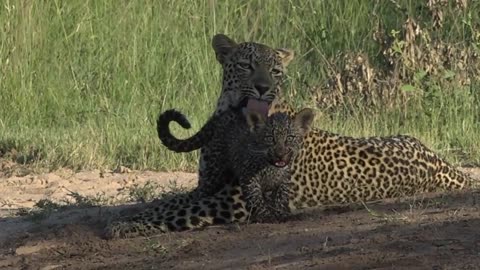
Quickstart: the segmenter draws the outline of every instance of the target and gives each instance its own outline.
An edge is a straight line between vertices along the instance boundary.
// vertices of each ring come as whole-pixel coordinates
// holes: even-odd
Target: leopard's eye
[[[282,70],[275,68],[271,70],[271,72],[273,76],[278,77],[278,76],[282,76],[283,74]]]
[[[286,141],[288,142],[292,142],[294,140],[295,136],[290,135],[286,137]]]
[[[243,62],[239,62],[238,64],[237,62],[237,66],[243,69],[250,69],[251,66],[250,63]]]

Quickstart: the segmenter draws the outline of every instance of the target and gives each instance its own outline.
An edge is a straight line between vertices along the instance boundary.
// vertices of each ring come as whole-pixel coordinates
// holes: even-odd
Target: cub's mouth
[[[269,161],[271,165],[272,165],[278,168],[283,168],[289,165],[291,162],[292,157],[293,153],[290,151],[289,153],[279,156],[276,157],[278,158],[274,158]]]
[[[276,160],[278,161],[274,161],[273,164],[275,167],[282,168],[286,167],[288,164],[288,162],[284,160]]]

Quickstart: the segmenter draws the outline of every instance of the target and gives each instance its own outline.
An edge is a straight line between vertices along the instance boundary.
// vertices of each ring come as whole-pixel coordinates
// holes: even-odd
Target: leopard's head
[[[213,37],[212,44],[216,54],[216,58],[222,66],[223,70],[223,83],[222,92],[217,105],[216,113],[220,113],[233,107],[236,108],[243,107],[249,110],[255,111],[266,116],[271,105],[279,92],[285,76],[285,69],[294,57],[294,51],[287,49],[274,49],[266,45],[252,42],[237,43],[225,35],[219,33]]]

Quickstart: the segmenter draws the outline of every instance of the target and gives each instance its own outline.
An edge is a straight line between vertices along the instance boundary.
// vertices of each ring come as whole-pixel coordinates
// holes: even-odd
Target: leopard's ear
[[[304,108],[296,114],[294,119],[294,123],[297,128],[301,129],[303,134],[307,134],[310,129],[310,128],[315,116],[315,114],[313,110],[309,108]]]
[[[252,111],[248,111],[246,114],[246,119],[249,130],[253,133],[257,131],[265,125],[265,118],[259,113]]]
[[[289,64],[294,58],[294,51],[290,49],[284,48],[278,48],[275,50],[277,55],[280,59],[282,63],[283,67],[287,67]]]
[[[222,34],[216,34],[212,39],[212,46],[215,52],[217,60],[223,65],[228,58],[237,46],[237,43],[233,40],[227,36]]]

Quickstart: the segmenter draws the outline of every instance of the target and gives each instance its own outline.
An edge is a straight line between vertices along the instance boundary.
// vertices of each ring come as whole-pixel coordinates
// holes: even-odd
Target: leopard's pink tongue
[[[269,108],[268,102],[259,100],[257,99],[249,99],[246,107],[248,111],[253,111],[258,113],[266,117],[268,116],[268,112]]]

